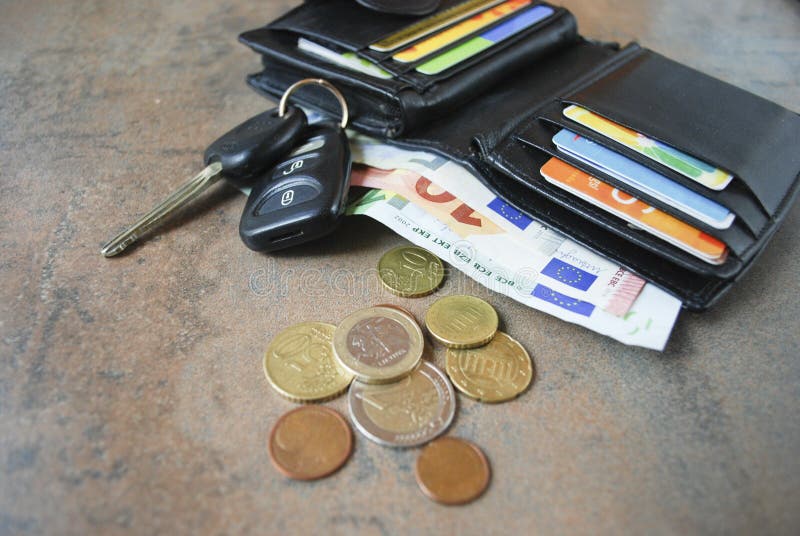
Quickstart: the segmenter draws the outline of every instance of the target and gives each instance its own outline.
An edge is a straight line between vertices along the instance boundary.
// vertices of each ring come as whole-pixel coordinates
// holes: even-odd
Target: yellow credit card
[[[503,2],[503,0],[470,0],[426,18],[395,33],[370,45],[370,49],[380,52],[387,52],[395,50],[473,15]]]
[[[528,6],[532,4],[532,0],[507,0],[501,4],[486,10],[454,26],[399,52],[393,56],[394,60],[403,63],[410,63],[423,58],[448,46],[473,33],[483,29]]]

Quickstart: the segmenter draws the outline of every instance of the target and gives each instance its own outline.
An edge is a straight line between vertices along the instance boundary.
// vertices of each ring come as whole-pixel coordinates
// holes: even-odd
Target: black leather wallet
[[[800,177],[800,116],[778,105],[678,63],[634,43],[623,48],[580,38],[573,15],[557,7],[553,16],[445,72],[430,78],[413,71],[416,64],[397,66],[388,55],[370,50],[368,45],[413,23],[414,19],[371,12],[348,0],[317,1],[297,8],[266,27],[243,34],[240,39],[263,56],[264,70],[247,79],[256,90],[277,98],[291,83],[308,76],[327,78],[341,89],[352,108],[353,128],[401,146],[435,152],[469,166],[492,190],[523,212],[624,265],[680,298],[688,309],[702,310],[713,304],[754,262],[782,221],[797,194]],[[677,217],[725,243],[730,251],[726,261],[718,266],[706,262],[548,183],[539,170],[553,155],[633,196],[627,185],[555,149],[551,138],[564,127],[634,160],[724,206],[736,215],[729,229],[716,229],[647,194],[635,192],[642,201]],[[711,190],[562,116],[563,108],[569,104],[578,105],[734,174],[734,180],[722,191]],[[393,74],[393,79],[381,79],[343,68],[297,50],[297,37],[305,37],[335,49],[353,52]],[[323,93],[298,93],[298,103],[334,114],[338,106]],[[454,2],[444,2],[440,10],[452,6]]]

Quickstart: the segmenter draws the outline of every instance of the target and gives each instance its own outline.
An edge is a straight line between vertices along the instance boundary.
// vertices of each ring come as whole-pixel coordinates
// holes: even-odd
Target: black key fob
[[[247,247],[256,251],[274,251],[317,239],[333,232],[344,216],[352,164],[349,144],[345,132],[340,125],[332,122],[324,122],[310,127],[305,143],[254,185],[243,212],[239,229],[241,238]]]
[[[266,111],[244,122],[218,139],[207,148],[204,155],[206,165],[219,161],[223,167],[223,174],[228,181],[238,187],[248,187],[259,174],[268,169],[290,152],[304,136],[307,128],[307,119],[305,113],[299,108],[290,105],[283,117],[279,116],[277,109]]]

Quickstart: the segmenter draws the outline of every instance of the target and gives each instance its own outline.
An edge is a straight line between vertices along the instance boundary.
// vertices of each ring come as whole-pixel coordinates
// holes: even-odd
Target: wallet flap
[[[745,183],[770,215],[774,215],[797,179],[800,166],[800,116],[774,103],[645,49],[640,49],[638,53],[594,82],[564,97],[565,102],[576,104],[730,172]]]
[[[522,143],[530,146],[530,151],[537,151],[546,155],[544,160],[538,159],[543,165],[551,156],[566,162],[570,165],[613,186],[632,197],[640,199],[646,203],[683,221],[704,232],[721,240],[737,255],[743,255],[751,248],[756,238],[737,221],[725,229],[714,228],[692,216],[684,213],[673,206],[647,193],[635,190],[618,179],[558,150],[552,139],[554,133],[558,131],[558,127],[554,127],[540,119],[536,119],[532,123],[525,125],[523,131],[515,133],[514,137]],[[653,240],[655,247],[659,247],[664,243],[658,240]],[[571,199],[570,195],[565,199]],[[536,177],[537,182],[540,178]]]
[[[738,221],[743,224],[756,238],[770,221],[769,217],[758,200],[753,195],[749,188],[740,181],[734,179],[725,189],[718,191],[712,190],[685,176],[623,145],[613,141],[576,122],[566,119],[562,113],[565,105],[559,101],[555,101],[539,113],[539,118],[561,128],[565,128],[614,151],[636,162],[652,169],[658,173],[687,188],[724,206],[736,214]],[[524,139],[529,135],[525,132],[520,132],[520,137]]]

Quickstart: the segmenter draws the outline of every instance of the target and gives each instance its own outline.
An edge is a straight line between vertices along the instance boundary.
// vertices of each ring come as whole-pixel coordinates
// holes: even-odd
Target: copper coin
[[[490,479],[490,467],[485,455],[475,444],[465,440],[452,437],[443,437],[432,442],[423,449],[416,463],[415,474],[418,485],[429,498],[440,503],[450,505],[464,504],[475,500],[487,489]]]
[[[274,466],[287,477],[300,480],[314,480],[330,475],[340,468],[348,459],[353,449],[353,438],[350,426],[340,414],[333,410],[323,406],[304,406],[291,411],[280,417],[273,427],[269,438],[268,447],[270,458]]]

